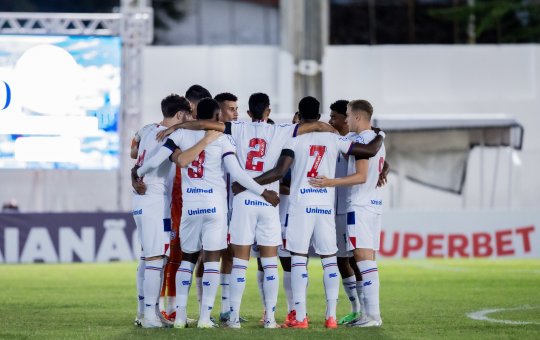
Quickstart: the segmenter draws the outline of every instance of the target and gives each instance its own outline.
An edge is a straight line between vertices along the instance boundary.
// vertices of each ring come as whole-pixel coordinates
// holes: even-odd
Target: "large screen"
[[[119,166],[119,145],[118,124],[120,113],[121,91],[121,40],[117,37],[0,35],[0,169],[113,169]]]

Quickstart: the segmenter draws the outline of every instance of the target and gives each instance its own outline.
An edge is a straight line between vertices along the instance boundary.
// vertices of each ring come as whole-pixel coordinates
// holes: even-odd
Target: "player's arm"
[[[138,141],[136,136],[132,139],[131,143],[130,152],[130,157],[133,159],[137,159],[138,154],[139,140]]]
[[[235,156],[234,158],[234,153],[230,152],[223,155],[223,161],[227,170],[230,174],[232,178],[242,185],[243,187],[252,192],[263,197],[266,201],[276,207],[279,203],[279,197],[276,192],[267,190],[255,181],[243,171],[239,164]]]
[[[344,177],[338,178],[327,178],[323,176],[315,178],[309,180],[310,185],[320,188],[325,187],[345,186],[349,186],[366,183],[367,178],[369,161],[364,159],[357,159],[355,162],[356,169],[355,173]]]
[[[281,155],[276,164],[274,168],[252,179],[259,183],[257,184],[263,185],[267,184],[272,183],[283,178],[286,174],[288,170],[291,166],[294,160],[294,151],[287,149],[283,149]],[[235,195],[239,193],[244,191],[246,189],[239,183],[235,182],[232,186],[232,190]]]
[[[376,136],[371,142],[367,144],[357,143],[352,143],[346,155],[352,155],[356,157],[356,159],[368,159],[376,155],[383,143],[384,139],[384,133],[382,132]]]
[[[135,166],[132,170],[132,176],[134,175],[138,178],[142,178],[147,173],[153,169],[157,168],[159,165],[169,158],[178,147],[171,139],[167,139],[166,143],[161,147],[155,155],[145,161],[143,165],[139,167]]]
[[[213,130],[221,132],[225,132],[225,124],[222,122],[213,121],[197,120],[192,120],[194,121],[189,121],[181,123],[174,125],[163,131],[161,131],[157,134],[156,139],[160,141],[164,139],[178,129],[182,128],[188,130]]]
[[[379,176],[377,184],[377,187],[381,187],[385,185],[387,182],[387,178],[389,171],[389,165],[386,160],[384,162],[383,168]]]
[[[337,132],[332,126],[328,124],[323,122],[317,121],[318,122],[314,122],[302,123],[298,125],[295,134],[295,136],[313,132],[330,132],[334,133]]]
[[[211,130],[206,132],[204,137],[200,141],[190,148],[184,151],[177,149],[170,158],[179,166],[184,168],[190,165],[206,147],[222,135],[221,132]]]

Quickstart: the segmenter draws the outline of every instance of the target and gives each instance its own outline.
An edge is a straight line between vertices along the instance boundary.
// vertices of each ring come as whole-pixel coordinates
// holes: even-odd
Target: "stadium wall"
[[[432,212],[428,213],[406,212],[389,212],[384,215],[380,254],[384,258],[491,258],[495,259],[512,258],[540,258],[540,212]],[[103,213],[72,213],[70,214],[0,214],[0,263],[55,263],[129,261],[137,258],[140,248],[138,244],[135,226],[131,214]]]

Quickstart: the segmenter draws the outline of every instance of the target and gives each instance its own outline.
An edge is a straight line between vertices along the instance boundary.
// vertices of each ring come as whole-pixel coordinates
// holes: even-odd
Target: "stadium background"
[[[0,5],[1,34],[36,34],[24,21],[33,16],[48,18],[65,12],[116,13],[123,23],[139,14],[153,30],[122,37],[124,58],[128,50],[137,62],[122,70],[123,92],[119,122],[119,168],[110,170],[28,169],[1,169],[0,202],[17,201],[18,213],[0,213],[0,262],[8,264],[26,263],[91,262],[128,261],[122,264],[98,265],[2,265],[0,283],[7,308],[29,313],[32,304],[23,298],[33,286],[22,283],[49,273],[48,288],[36,294],[61,321],[56,291],[64,273],[74,273],[73,280],[88,280],[85,271],[114,276],[121,311],[107,337],[121,336],[135,309],[133,262],[137,249],[130,209],[128,141],[138,127],[160,119],[159,101],[172,91],[181,94],[195,82],[207,87],[212,94],[230,90],[239,97],[241,119],[246,119],[247,97],[256,90],[270,94],[274,119],[287,122],[295,111],[295,101],[306,94],[321,98],[323,120],[328,120],[329,104],[338,99],[368,98],[378,115],[405,123],[420,114],[423,119],[449,119],[448,129],[413,127],[406,137],[408,149],[395,147],[395,161],[384,194],[386,209],[383,218],[383,256],[396,259],[381,261],[381,273],[387,265],[388,277],[382,276],[382,316],[390,321],[388,333],[369,334],[389,337],[442,336],[532,336],[538,331],[540,298],[538,291],[540,263],[539,201],[540,137],[533,131],[539,125],[540,71],[538,22],[540,5],[535,1],[369,1],[335,0],[229,1],[225,0],[171,1],[81,1],[78,6],[63,0],[54,5],[45,1],[8,1]],[[449,320],[440,325],[427,314],[408,326],[408,312],[415,318],[414,299],[400,299],[405,293],[398,280],[403,276],[403,285],[423,285],[427,297],[453,308],[431,308]],[[503,119],[506,123],[484,147],[473,145],[466,128],[469,117],[478,117],[482,125],[473,127],[484,137]],[[530,322],[524,326],[467,319],[469,311],[508,308],[499,319]],[[466,179],[461,194],[420,184],[418,180],[452,182],[463,167]],[[3,335],[21,337],[32,335],[15,319],[8,320],[21,329],[8,328]],[[57,330],[44,333],[47,337],[74,337],[64,322]],[[247,312],[258,318],[256,290],[251,290]],[[91,336],[100,337],[100,319],[90,317]],[[72,296],[94,297],[91,284]],[[74,305],[75,320],[84,319],[88,311]],[[459,152],[462,162],[451,162],[445,157],[454,153]],[[438,148],[421,153],[423,146],[438,141]],[[462,334],[453,329],[454,321],[466,326]],[[415,167],[406,162],[409,155],[422,165]],[[485,290],[478,299],[471,299],[472,291]],[[400,313],[391,302],[408,305]],[[404,258],[421,259],[426,257],[446,260],[398,260]],[[311,261],[312,272],[319,270],[318,261]],[[102,308],[95,306],[89,310],[100,315]],[[515,130],[515,123],[524,128],[525,134]],[[341,298],[340,311],[346,311],[346,303]],[[445,281],[450,283],[442,289],[435,287]],[[325,336],[319,328],[312,336]],[[465,288],[465,295],[451,285]],[[509,291],[506,298],[493,296]],[[36,323],[48,324],[46,316]],[[315,295],[316,283],[309,290]],[[437,331],[429,334],[430,325]],[[469,258],[486,258],[477,262]]]

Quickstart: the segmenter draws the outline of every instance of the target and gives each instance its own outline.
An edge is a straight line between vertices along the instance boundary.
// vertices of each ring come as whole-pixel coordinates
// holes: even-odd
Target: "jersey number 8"
[[[191,164],[188,168],[188,177],[193,178],[202,178],[204,174],[204,168],[203,164],[205,159],[205,151],[203,150]]]

